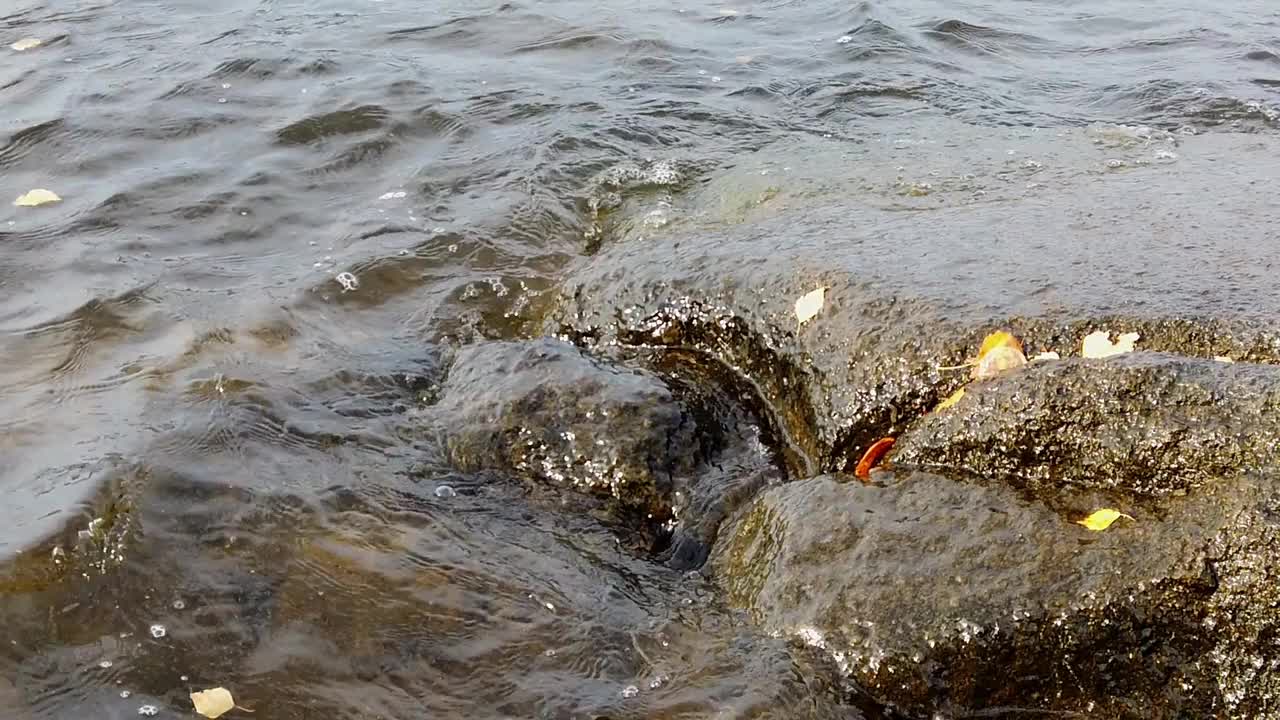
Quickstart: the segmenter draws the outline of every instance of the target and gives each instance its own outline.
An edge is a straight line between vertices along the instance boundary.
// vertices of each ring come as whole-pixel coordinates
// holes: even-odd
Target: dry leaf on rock
[[[942,410],[952,407],[962,399],[965,393],[965,388],[960,388],[945,399],[935,408],[935,411]]]
[[[1098,359],[1131,352],[1135,349],[1135,343],[1141,336],[1137,333],[1126,333],[1119,335],[1117,342],[1112,343],[1110,339],[1110,333],[1105,331],[1095,331],[1084,338],[1082,345],[1082,357]]]
[[[61,202],[61,198],[55,193],[46,189],[38,188],[30,191],[20,196],[14,201],[14,205],[22,207],[35,207],[51,203]]]
[[[18,51],[26,51],[40,46],[44,43],[40,39],[28,37],[19,40],[10,45],[11,49]]]
[[[1024,366],[1027,362],[1022,345],[1018,339],[1007,331],[1001,330],[988,334],[980,346],[977,363],[971,371],[971,379],[978,380],[993,378],[1008,370]]]
[[[891,437],[885,437],[872,444],[865,452],[855,469],[855,476],[866,482],[870,477],[870,471],[894,445],[895,439]]]
[[[1107,529],[1118,519],[1122,517],[1133,520],[1133,517],[1110,508],[1104,508],[1096,511],[1084,519],[1076,522],[1081,525],[1092,531],[1099,532]]]
[[[822,309],[824,305],[826,288],[822,287],[810,292],[798,299],[795,303],[795,312],[798,322],[802,324],[808,321],[817,315]]]
[[[998,348],[1006,346],[1016,348],[1019,352],[1023,352],[1023,347],[1019,340],[1009,332],[1004,330],[1000,330],[988,334],[984,339],[980,347],[978,355],[979,359]]]
[[[1030,359],[1033,361],[1057,360],[1061,359],[1059,354],[1055,351],[1044,351]]]
[[[977,364],[970,373],[973,380],[980,380],[993,378],[1009,370],[1022,367],[1027,364],[1027,360],[1020,348],[1012,345],[1000,345],[981,356]]]
[[[208,718],[217,718],[235,707],[235,703],[230,692],[226,688],[219,687],[189,694],[196,712]]]
[[[1228,356],[1215,356],[1215,360],[1219,362],[1230,364],[1234,364],[1236,362]]]

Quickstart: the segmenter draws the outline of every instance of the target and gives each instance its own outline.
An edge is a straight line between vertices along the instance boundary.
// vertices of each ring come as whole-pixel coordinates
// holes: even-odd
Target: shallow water
[[[188,690],[227,684],[241,704],[272,717],[673,717],[856,716],[876,710],[832,702],[797,656],[720,607],[706,580],[655,564],[577,506],[493,473],[460,473],[422,424],[453,346],[483,339],[536,334],[540,313],[565,266],[600,242],[594,211],[643,184],[676,191],[770,143],[814,135],[854,145],[933,127],[942,116],[980,126],[1076,127],[1114,122],[1176,133],[1275,133],[1280,120],[1280,13],[1261,0],[1205,9],[1203,3],[1071,2],[652,4],[329,2],[17,2],[0,16],[1,190],[8,198],[44,186],[64,200],[38,209],[0,204],[0,490],[0,591],[0,705],[23,717],[131,716],[150,704],[163,716],[186,713]],[[668,162],[658,174],[627,170],[648,160]],[[19,53],[6,46],[27,36],[45,44]]]

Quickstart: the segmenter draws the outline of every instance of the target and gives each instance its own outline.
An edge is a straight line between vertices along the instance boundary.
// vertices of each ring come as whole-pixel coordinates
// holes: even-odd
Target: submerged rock
[[[1063,495],[1052,505],[1001,486],[979,486],[921,472],[895,474],[887,487],[865,486],[825,476],[769,489],[735,521],[713,554],[712,564],[732,603],[747,609],[762,626],[824,650],[851,679],[878,699],[913,716],[956,716],[986,710],[1068,712],[1110,718],[1205,717],[1275,717],[1280,714],[1280,591],[1274,568],[1280,548],[1280,498],[1273,487],[1248,481],[1179,498],[1122,507],[1134,517],[1097,534],[1074,523],[1103,498]]]

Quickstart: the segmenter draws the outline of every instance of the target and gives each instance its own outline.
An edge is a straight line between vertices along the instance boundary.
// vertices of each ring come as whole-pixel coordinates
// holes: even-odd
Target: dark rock
[[[1280,296],[1274,291],[1273,251],[1256,240],[1269,232],[1256,186],[1270,178],[1276,139],[1227,135],[1160,139],[1177,150],[1175,162],[1152,162],[1150,144],[1111,133],[943,126],[895,144],[809,141],[766,150],[684,195],[667,197],[661,225],[612,217],[596,253],[571,269],[545,330],[589,347],[661,349],[718,363],[750,389],[790,479],[850,470],[872,441],[900,436],[885,487],[842,484],[835,475],[788,483],[748,482],[740,490],[764,489],[756,502],[735,515],[731,498],[709,563],[732,600],[767,628],[823,648],[852,681],[910,715],[1054,711],[1101,717],[1280,717],[1280,597],[1271,568],[1280,564],[1280,503],[1274,486],[1279,413],[1275,364],[1280,362]],[[932,414],[939,401],[969,382],[965,368],[987,332],[1008,327],[1032,355],[1051,349],[1067,357],[973,386],[957,408]],[[1138,354],[1096,362],[1079,359],[1081,339],[1094,330],[1140,333]],[[1099,507],[1115,507],[1134,516],[1097,535],[1073,523]],[[824,308],[800,324],[793,303],[817,287],[827,288]],[[911,463],[948,468],[945,477],[908,468]]]
[[[1280,589],[1273,560],[1280,549],[1280,498],[1271,484],[1243,482],[1185,496],[1120,506],[1136,520],[1123,520],[1097,534],[1073,523],[1108,500],[1099,495],[1060,495],[1053,504],[1029,499],[1009,487],[967,484],[923,472],[894,474],[888,487],[865,486],[825,476],[768,489],[736,519],[713,554],[712,565],[731,599],[767,628],[824,650],[863,690],[913,716],[957,716],[979,711],[1079,713],[1092,718],[1280,717]]]
[[[433,411],[450,463],[463,471],[492,470],[509,472],[552,487],[569,487],[606,501],[617,520],[641,520],[641,527],[662,531],[644,541],[660,550],[659,558],[676,569],[687,570],[702,566],[724,518],[751,498],[758,489],[780,478],[772,428],[758,419],[752,402],[756,396],[718,362],[666,352],[608,358],[592,358],[566,342],[545,339],[528,342],[503,342],[472,345],[459,351]],[[642,359],[653,371],[629,368]]]
[[[1188,491],[1205,484],[1275,467],[1280,457],[1280,368],[1268,365],[1233,364],[1152,353],[1139,352],[1103,360],[1069,360],[1040,362],[992,380],[972,384],[956,406],[926,415],[898,439],[890,459],[899,464],[959,468],[987,477],[1004,476],[1033,488],[1057,488],[1067,484],[1151,495]]]

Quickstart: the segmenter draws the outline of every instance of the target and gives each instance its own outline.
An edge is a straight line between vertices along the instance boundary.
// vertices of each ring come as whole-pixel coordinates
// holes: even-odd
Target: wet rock
[[[472,345],[459,350],[434,412],[443,430],[450,460],[464,471],[491,469],[513,472],[530,479],[571,487],[614,501],[624,509],[661,522],[671,518],[677,479],[690,476],[707,453],[695,421],[680,405],[670,389],[655,374],[595,360],[567,343],[551,340],[527,342],[503,342]]]
[[[941,466],[970,471],[985,477],[1006,477],[1033,489],[1054,489],[1065,485],[1115,489],[1147,495],[1187,492],[1205,484],[1275,467],[1280,457],[1280,369],[1270,365],[1232,364],[1154,353],[1140,352],[1104,360],[1077,359],[1039,363],[990,381],[972,384],[955,407],[926,415],[897,440],[891,460],[906,465]]]
[[[1226,135],[1177,138],[1179,162],[1118,173],[1098,170],[1115,151],[1083,132],[982,129],[946,123],[937,132],[890,145],[811,140],[765,150],[678,199],[677,221],[611,238],[570,272],[545,326],[548,331],[585,344],[677,347],[713,357],[752,383],[798,457],[789,466],[795,476],[851,469],[864,449],[881,436],[898,434],[964,382],[963,373],[938,369],[968,361],[986,332],[1007,326],[1022,338],[1030,355],[1045,350],[1077,355],[1081,338],[1094,329],[1141,333],[1140,349],[1269,362],[1280,361],[1280,301],[1266,266],[1272,259],[1251,240],[1267,230],[1250,184],[1271,177],[1260,150],[1280,151],[1280,140]],[[819,287],[827,288],[825,304],[817,316],[801,325],[794,312],[795,300]],[[936,189],[925,197],[900,193],[902,182],[928,181]],[[1040,187],[1029,188],[1024,177],[1033,158]]]
[[[1280,716],[1280,592],[1275,576],[1280,543],[1280,497],[1271,484],[1243,481],[1183,496],[1121,506],[1134,517],[1097,534],[1073,523],[1108,499],[1089,493],[1031,499],[1006,486],[963,483],[923,472],[890,474],[888,486],[866,486],[825,476],[768,489],[723,532],[711,563],[730,599],[767,628],[825,651],[862,689],[913,717],[960,716],[972,712],[1062,712],[1116,718]]]

